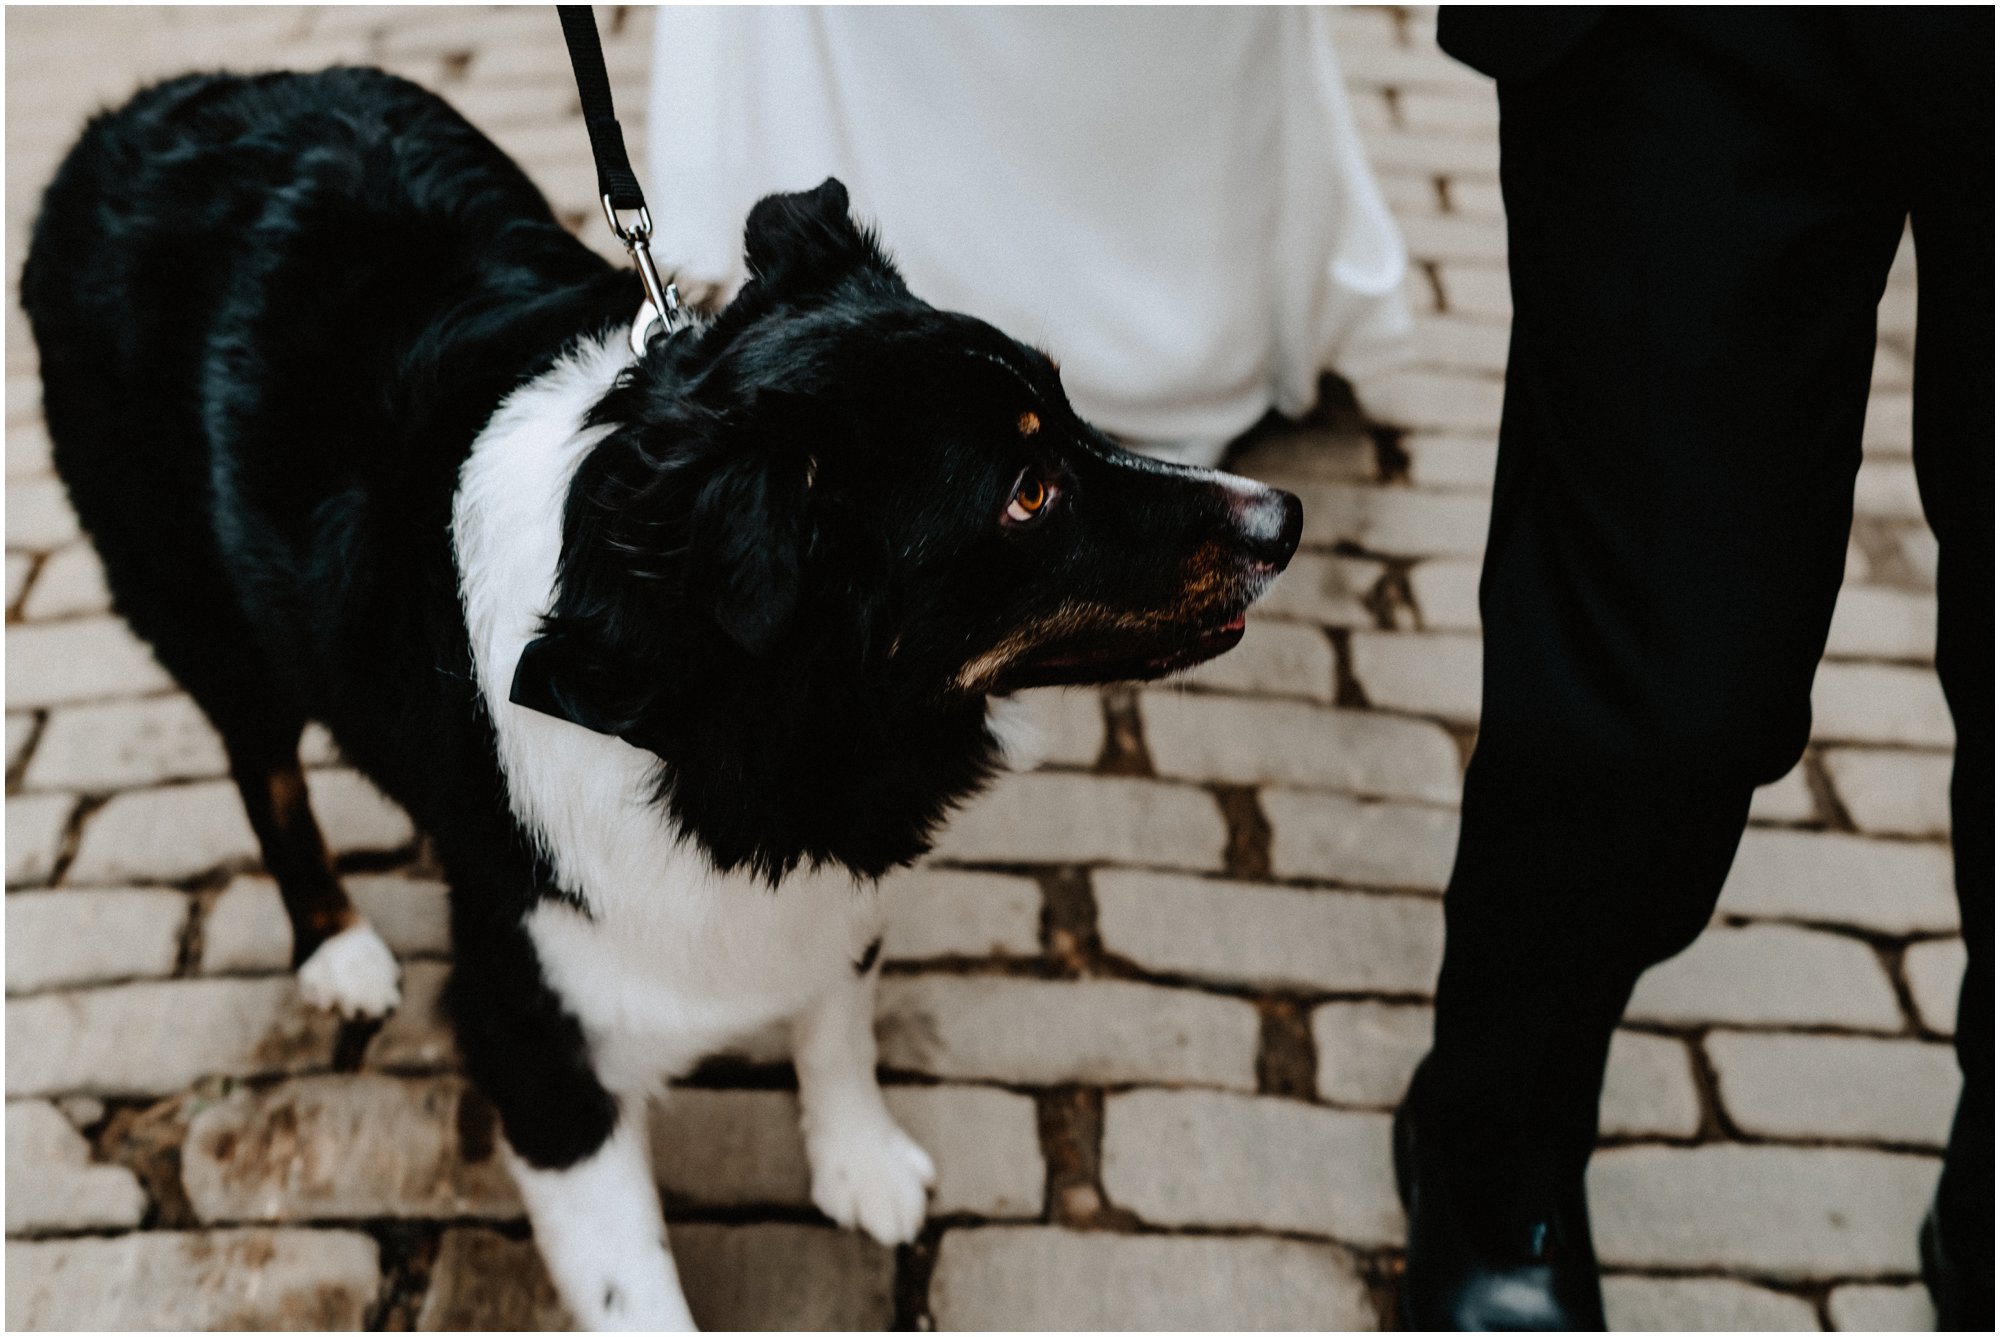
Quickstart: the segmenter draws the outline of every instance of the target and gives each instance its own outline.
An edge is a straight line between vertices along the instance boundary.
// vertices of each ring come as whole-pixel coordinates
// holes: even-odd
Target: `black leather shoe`
[[[1922,1275],[1935,1307],[1938,1331],[1992,1331],[1994,1324],[1993,1295],[1989,1272],[1984,1287],[1976,1287],[1963,1269],[1955,1264],[1945,1247],[1938,1204],[1935,1199],[1920,1228],[1918,1241]]]
[[[1409,1219],[1409,1239],[1402,1295],[1402,1320],[1407,1329],[1467,1331],[1602,1330],[1606,1327],[1596,1261],[1581,1184],[1543,1209],[1517,1212],[1477,1211],[1453,1194],[1440,1157],[1422,1146],[1412,1097],[1406,1097],[1394,1119],[1394,1158],[1398,1189]]]

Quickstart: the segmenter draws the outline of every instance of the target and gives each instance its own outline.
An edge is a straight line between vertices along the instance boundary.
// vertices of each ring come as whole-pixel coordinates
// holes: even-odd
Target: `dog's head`
[[[1293,555],[1302,515],[1295,497],[1230,475],[1157,463],[1121,450],[1072,410],[1051,359],[971,317],[936,310],[914,297],[870,237],[849,219],[845,189],[831,180],[812,192],[768,197],[754,208],[745,233],[752,280],[710,326],[662,339],[594,414],[613,431],[580,468],[569,502],[558,599],[545,636],[524,656],[515,699],[659,751],[673,771],[689,746],[687,712],[741,711],[783,724],[790,742],[873,754],[945,720],[972,721],[939,749],[975,750],[973,784],[992,761],[982,719],[985,696],[1030,686],[1155,678],[1223,653],[1242,637],[1244,612]]]

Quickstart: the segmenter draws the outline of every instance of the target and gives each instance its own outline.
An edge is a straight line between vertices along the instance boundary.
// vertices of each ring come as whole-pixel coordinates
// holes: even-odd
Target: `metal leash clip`
[[[630,228],[623,224],[607,192],[600,197],[604,213],[611,231],[626,248],[636,267],[646,296],[627,338],[634,356],[644,356],[656,324],[662,334],[672,334],[686,322],[686,314],[675,285],[662,282],[648,245],[654,228],[649,211],[642,203],[634,212],[635,218]]]

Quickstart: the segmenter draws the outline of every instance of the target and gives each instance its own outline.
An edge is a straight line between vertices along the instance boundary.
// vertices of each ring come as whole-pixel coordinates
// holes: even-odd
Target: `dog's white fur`
[[[296,972],[301,995],[308,1004],[334,1011],[347,1018],[375,1018],[384,1016],[400,1004],[399,967],[391,950],[367,921],[359,920],[321,943]]]
[[[573,1318],[587,1330],[694,1330],[694,1326],[667,1246],[647,1146],[644,1100],[624,1100],[612,1136],[590,1156],[560,1171],[537,1170],[507,1150],[506,1160],[526,1204],[539,1247]]]
[[[605,433],[581,423],[630,357],[621,336],[583,344],[550,372],[511,395],[479,437],[461,472],[454,510],[454,541],[477,682],[491,713],[514,814],[541,843],[561,887],[589,908],[588,916],[551,899],[532,911],[527,925],[548,982],[581,1023],[599,1078],[622,1102],[618,1133],[594,1155],[562,1171],[537,1171],[510,1157],[544,1255],[575,1318],[592,1326],[685,1328],[690,1321],[664,1241],[643,1134],[645,1097],[708,1055],[773,1022],[790,1023],[815,1202],[833,1219],[895,1244],[920,1229],[933,1172],[929,1158],[890,1118],[876,1083],[872,1022],[875,972],[854,969],[884,927],[876,889],[835,871],[794,875],[774,890],[740,875],[722,875],[648,798],[656,758],[626,743],[514,705],[508,699],[514,667],[552,597],[568,483],[584,455]]]

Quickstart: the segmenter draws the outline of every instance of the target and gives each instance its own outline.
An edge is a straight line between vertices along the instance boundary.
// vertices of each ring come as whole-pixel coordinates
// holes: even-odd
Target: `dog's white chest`
[[[791,878],[776,890],[741,879],[698,873],[687,881],[671,874],[656,884],[591,896],[591,915],[552,901],[535,910],[528,925],[549,982],[592,1034],[622,1036],[621,1043],[640,1051],[633,1058],[659,1073],[675,1074],[762,1027],[795,1014],[863,961],[883,930],[880,897],[875,890],[834,875]]]
[[[581,427],[584,412],[607,390],[627,356],[613,339],[584,345],[552,371],[509,398],[475,444],[462,472],[454,512],[454,537],[477,680],[494,723],[499,758],[515,814],[542,845],[561,887],[584,903],[584,911],[551,900],[533,911],[527,923],[549,982],[590,1032],[658,1035],[673,1040],[667,1068],[692,1063],[704,1050],[792,1011],[861,957],[882,929],[878,895],[841,873],[799,874],[774,889],[746,877],[718,873],[649,799],[655,758],[626,743],[514,705],[507,699],[514,666],[551,600],[561,539],[560,513],[572,473],[603,432]]]

